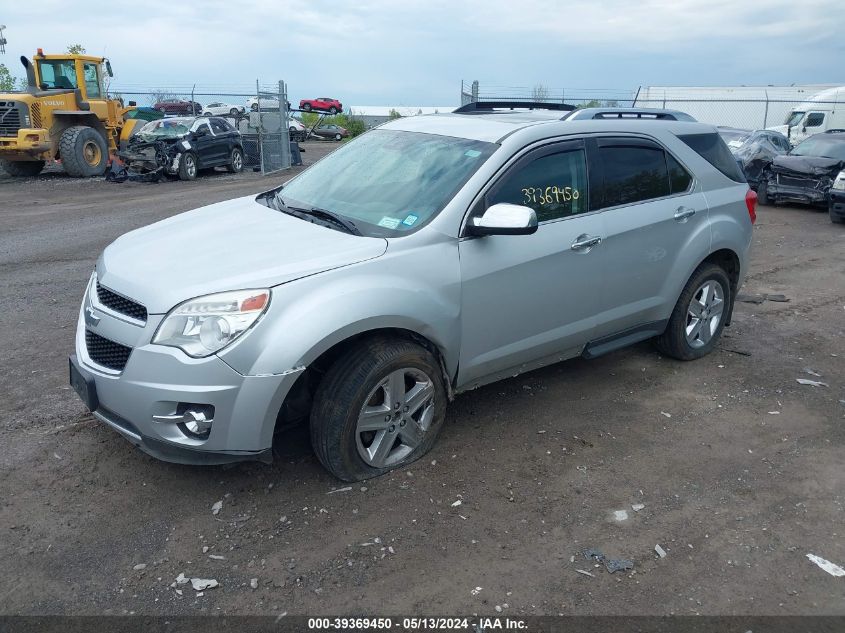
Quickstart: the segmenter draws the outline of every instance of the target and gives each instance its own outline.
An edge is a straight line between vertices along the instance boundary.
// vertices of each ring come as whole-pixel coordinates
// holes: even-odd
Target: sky
[[[701,0],[627,0],[557,1],[547,0],[312,0],[293,2],[263,0],[182,2],[150,0],[135,3],[73,2],[50,0],[29,3],[0,1],[0,24],[6,25],[6,54],[0,61],[21,77],[20,55],[32,56],[38,47],[47,52],[63,52],[69,44],[81,43],[90,53],[109,57],[115,73],[113,87],[120,91],[175,87],[212,92],[251,92],[257,79],[266,86],[285,79],[291,100],[328,95],[353,105],[432,105],[459,104],[461,81],[479,80],[482,92],[517,93],[507,88],[544,85],[553,92],[578,88],[580,94],[634,91],[638,86],[777,85],[830,83],[845,84],[844,8],[841,0]]]

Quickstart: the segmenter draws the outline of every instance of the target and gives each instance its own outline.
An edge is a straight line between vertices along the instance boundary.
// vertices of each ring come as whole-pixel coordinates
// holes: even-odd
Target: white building
[[[634,106],[676,109],[688,113],[699,121],[716,125],[755,129],[764,128],[782,124],[788,114],[795,105],[808,100],[819,92],[830,89],[832,84],[816,85],[696,87],[670,86],[653,86],[641,88],[634,102]]]

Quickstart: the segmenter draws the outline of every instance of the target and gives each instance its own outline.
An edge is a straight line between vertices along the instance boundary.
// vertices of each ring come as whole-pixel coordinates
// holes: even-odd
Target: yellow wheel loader
[[[59,160],[66,173],[77,178],[102,175],[106,171],[110,157],[144,121],[125,119],[124,115],[130,108],[124,108],[121,100],[109,99],[104,89],[104,71],[113,76],[107,59],[85,55],[46,55],[39,49],[32,62],[21,56],[27,77],[27,88],[23,92],[0,94],[0,167],[13,176],[34,176],[41,172],[47,160]]]

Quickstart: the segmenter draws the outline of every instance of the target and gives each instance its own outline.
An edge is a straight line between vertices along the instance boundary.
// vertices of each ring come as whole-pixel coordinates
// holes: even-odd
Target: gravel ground
[[[266,189],[289,177],[218,173],[190,183],[114,184],[53,174],[26,180],[0,179],[0,373],[0,609],[7,614],[67,614],[491,613],[524,614],[845,614],[845,579],[833,577],[807,559],[808,552],[845,566],[845,338],[845,227],[832,225],[825,214],[798,208],[759,208],[747,294],[785,294],[789,302],[740,303],[719,350],[699,362],[681,363],[662,358],[646,343],[591,361],[574,360],[461,395],[451,406],[442,439],[427,458],[392,474],[347,488],[318,465],[302,429],[288,433],[272,466],[188,467],[157,462],[90,417],[67,385],[67,362],[82,290],[100,249],[124,232],[194,207]],[[612,574],[582,556],[587,547],[634,561],[634,569]],[[200,595],[190,584],[171,586],[179,574],[218,581]],[[309,161],[335,146],[309,142],[305,156]],[[819,379],[830,386],[799,385],[795,378]]]

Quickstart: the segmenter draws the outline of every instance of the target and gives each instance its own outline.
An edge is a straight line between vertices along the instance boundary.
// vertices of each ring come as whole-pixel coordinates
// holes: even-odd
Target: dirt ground
[[[153,460],[90,416],[67,384],[67,366],[81,294],[99,251],[123,232],[198,206],[268,189],[289,176],[276,176],[214,174],[190,183],[116,184],[51,175],[22,181],[0,178],[0,611],[7,614],[468,614],[472,613],[537,614],[845,614],[845,579],[831,576],[806,558],[808,552],[845,566],[845,227],[831,224],[826,214],[799,208],[759,208],[751,270],[743,292],[784,294],[789,302],[740,303],[718,351],[698,362],[682,363],[660,357],[647,343],[591,361],[570,361],[462,395],[451,405],[442,439],[427,459],[349,490],[319,467],[304,432],[289,433],[276,464],[186,468]],[[634,570],[611,574],[583,558],[582,550],[591,547],[634,562]],[[187,585],[170,587],[179,574],[217,580],[221,586],[198,594]],[[310,161],[333,146],[309,142],[305,158]],[[830,386],[800,386],[795,378],[816,379]],[[668,553],[663,559],[653,553],[657,543]]]

